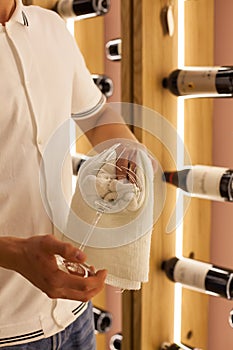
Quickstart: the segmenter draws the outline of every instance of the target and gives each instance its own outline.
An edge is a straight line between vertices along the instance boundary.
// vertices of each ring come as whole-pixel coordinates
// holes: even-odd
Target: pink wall
[[[211,261],[215,264],[233,269],[233,205],[230,203],[219,203],[215,202],[212,206],[212,229],[211,252]],[[214,107],[213,122],[214,126],[213,133],[213,165],[228,167],[233,169],[233,99],[216,99],[214,102]],[[233,0],[215,0],[215,65],[233,65]],[[229,327],[228,320],[229,313],[233,306],[233,302],[219,298],[211,297],[210,301],[209,316],[209,341],[208,350],[233,349],[233,328]]]

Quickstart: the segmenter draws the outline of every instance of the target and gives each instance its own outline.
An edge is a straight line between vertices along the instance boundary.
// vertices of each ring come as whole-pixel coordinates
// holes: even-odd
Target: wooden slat
[[[35,5],[43,7],[49,9],[53,8],[55,4],[58,1],[56,0],[23,0],[23,3],[26,5]]]
[[[96,17],[75,22],[75,37],[79,47],[85,59],[86,64],[91,74],[104,74],[104,18],[101,16]],[[78,152],[83,153],[87,153],[91,149],[91,145],[85,136],[81,132],[80,130],[77,130],[77,134],[80,138],[77,144],[77,148]]]
[[[105,52],[104,47],[104,16],[99,16],[97,17],[91,18],[75,22],[75,37],[82,53],[85,58],[85,63],[86,61],[87,66],[91,73],[104,74],[104,56]]]
[[[122,61],[121,68],[122,90],[122,101],[129,103],[133,102],[133,0],[124,0],[124,6],[121,6],[121,21],[122,43]],[[122,320],[123,340],[122,344],[123,350],[134,349],[134,342],[133,337],[135,328],[134,325],[135,316],[134,314],[135,298],[134,296],[135,292],[129,291],[124,291],[122,299]],[[140,323],[136,330],[140,332],[141,327]],[[139,297],[139,306],[141,302],[140,294]]]
[[[204,1],[198,0],[190,0],[185,2],[185,65],[190,66],[213,66],[213,40],[214,0],[208,0]],[[212,160],[212,99],[190,99],[185,101],[185,143],[188,149],[193,164],[211,164]],[[183,246],[184,256],[189,256],[191,253],[194,258],[206,261],[209,261],[210,237],[211,203],[209,201],[196,199],[193,198],[188,209],[184,222],[184,241]],[[206,295],[185,289],[184,288],[183,293],[182,324],[182,340],[187,344],[205,349],[207,348],[208,330],[208,298]]]
[[[151,350],[157,348],[165,341],[171,340],[173,336],[174,287],[166,278],[161,270],[161,264],[162,260],[174,255],[175,239],[175,231],[167,235],[166,228],[172,210],[175,206],[175,190],[168,188],[167,197],[165,207],[159,220],[155,227],[152,238],[151,257],[151,270],[149,283],[143,286],[143,299],[142,336],[141,348]],[[177,66],[177,26],[173,37],[164,36],[160,20],[160,16],[163,2],[156,2],[148,0],[144,2],[143,10],[143,28],[142,59],[143,64],[142,69],[142,82],[143,86],[141,103],[145,106],[149,107],[158,112],[175,127],[176,123],[177,99],[172,96],[169,92],[164,90],[161,85],[162,79],[169,72]],[[164,142],[157,142],[153,136],[149,137],[147,133],[143,132],[143,141],[159,161],[163,169],[174,167],[174,162],[167,151]],[[154,121],[149,119],[144,121],[144,126],[150,130],[150,125]],[[174,18],[177,19],[177,5],[174,1]],[[161,199],[155,193],[155,200],[159,201]]]
[[[170,94],[162,89],[162,78],[168,74],[177,64],[176,53],[177,32],[172,38],[163,35],[160,19],[161,3],[149,0],[142,1],[134,0],[131,9],[133,34],[132,35],[133,48],[131,62],[133,62],[133,72],[129,60],[122,63],[124,71],[132,72],[133,92],[130,96],[132,102],[148,107],[161,113],[176,126],[176,99]],[[130,341],[126,339],[124,349],[145,349],[150,350],[158,348],[163,341],[171,339],[173,334],[173,285],[165,278],[161,268],[162,260],[174,254],[174,233],[165,235],[165,228],[174,205],[175,192],[169,190],[169,200],[166,204],[166,208],[155,227],[152,240],[149,283],[144,285],[141,292],[131,292],[122,298],[125,299],[124,310],[125,318],[128,314],[128,309],[135,319],[134,323],[127,318],[128,323],[124,322],[123,333],[125,337],[130,337]],[[173,161],[161,142],[152,134],[141,129],[137,130],[137,134],[160,162],[163,166],[175,166]],[[144,128],[150,129],[149,123],[153,123],[153,118],[147,121],[147,115],[143,121]],[[140,116],[135,116],[135,124],[140,125]],[[175,16],[177,16],[176,5],[175,6]],[[123,28],[123,41],[124,39],[124,26]]]

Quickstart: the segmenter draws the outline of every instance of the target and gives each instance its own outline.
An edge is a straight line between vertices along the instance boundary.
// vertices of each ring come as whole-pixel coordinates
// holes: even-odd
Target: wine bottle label
[[[206,94],[210,93],[217,94],[216,85],[216,75],[220,67],[215,67],[210,69],[201,67],[197,69],[183,70],[179,72],[177,80],[177,85],[180,95],[199,94]]]
[[[188,192],[193,193],[194,197],[196,195],[199,197],[210,199],[224,200],[220,194],[220,181],[223,175],[228,169],[226,168],[210,166],[199,165],[195,165],[188,174],[186,182],[187,190]]]
[[[212,264],[205,263],[198,261],[190,259],[183,258],[180,260],[178,260],[175,266],[174,271],[174,279],[175,281],[193,288],[196,289],[205,290],[205,279],[206,275],[211,267],[212,269]]]
[[[64,18],[70,18],[75,17],[77,16],[73,10],[73,0],[62,0],[64,1],[59,1],[57,7],[57,12]]]

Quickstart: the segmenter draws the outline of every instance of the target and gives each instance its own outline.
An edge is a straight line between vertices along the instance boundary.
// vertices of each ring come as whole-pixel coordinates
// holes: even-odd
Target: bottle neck
[[[164,175],[166,182],[170,183],[183,190],[187,192],[188,192],[187,185],[187,176],[191,169],[185,169],[183,170],[171,172],[165,172]]]
[[[94,1],[90,0],[62,0],[58,1],[54,8],[54,10],[60,14],[63,18],[72,18],[76,17],[79,19],[90,18],[92,17],[106,14],[109,10],[110,4],[110,0],[98,0]]]

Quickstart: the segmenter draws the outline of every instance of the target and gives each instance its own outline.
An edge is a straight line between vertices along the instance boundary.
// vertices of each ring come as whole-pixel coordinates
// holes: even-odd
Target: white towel
[[[116,180],[116,165],[119,143],[107,150],[87,160],[82,166],[79,172],[76,188],[72,201],[71,208],[67,224],[67,229],[63,239],[71,242],[79,247],[86,237],[87,233],[91,228],[96,216],[96,209],[100,206],[103,210],[103,203],[107,207],[88,241],[84,250],[87,255],[87,262],[99,269],[106,268],[108,272],[106,283],[124,289],[140,289],[142,282],[148,282],[151,233],[153,225],[153,210],[154,202],[153,179],[154,175],[151,160],[145,150],[138,145],[136,156],[136,171],[137,185],[127,180]],[[132,147],[129,143],[123,148]]]

